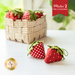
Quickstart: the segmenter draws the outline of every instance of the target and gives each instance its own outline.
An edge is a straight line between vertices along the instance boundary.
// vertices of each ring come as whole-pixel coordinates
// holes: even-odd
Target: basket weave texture
[[[46,36],[47,26],[46,19],[46,15],[43,16],[35,21],[21,20],[23,21],[19,20],[13,21],[12,19],[6,18],[5,19],[5,29],[6,39],[10,40],[24,43],[28,43],[28,44],[33,42],[33,41],[41,38],[45,36]]]

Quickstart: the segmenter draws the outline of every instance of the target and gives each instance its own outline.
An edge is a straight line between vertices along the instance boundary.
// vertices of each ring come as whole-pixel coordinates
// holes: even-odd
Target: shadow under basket
[[[5,19],[5,31],[6,39],[19,42],[25,43],[29,44],[36,40],[37,40],[45,36],[46,36],[47,26],[46,19],[46,15],[44,14],[43,16],[35,21],[21,20],[23,21],[19,20],[13,21],[12,19],[6,18]]]

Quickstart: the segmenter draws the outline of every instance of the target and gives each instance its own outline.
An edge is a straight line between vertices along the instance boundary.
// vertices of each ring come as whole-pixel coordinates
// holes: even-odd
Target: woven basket
[[[46,36],[47,26],[46,19],[46,15],[44,14],[45,15],[35,21],[21,20],[23,21],[19,20],[13,21],[12,19],[6,18],[5,19],[5,29],[6,39],[15,41],[24,43],[28,43],[28,44],[33,42],[33,41],[41,38],[45,36]]]

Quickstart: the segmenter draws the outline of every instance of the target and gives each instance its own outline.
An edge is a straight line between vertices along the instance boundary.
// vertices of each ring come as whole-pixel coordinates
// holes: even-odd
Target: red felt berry
[[[45,57],[45,52],[43,43],[38,41],[34,41],[29,48],[29,51],[28,56],[30,54],[32,57],[37,58],[44,59]]]
[[[36,14],[38,18],[42,18],[40,17],[43,16],[43,12],[39,10],[35,12],[37,13]]]
[[[62,60],[62,57],[64,60],[64,55],[67,56],[68,54],[68,52],[64,49],[60,48],[57,46],[48,46],[51,48],[48,48],[46,56],[44,60],[46,63],[50,63]],[[67,55],[65,55],[64,50],[67,52]]]
[[[6,13],[6,17],[9,18],[13,19],[15,21],[17,19],[21,19],[23,15],[23,12],[21,8],[14,8],[16,9],[10,10]]]
[[[37,19],[37,17],[35,13],[35,11],[29,10],[27,10],[24,14],[21,20],[26,19],[27,20],[31,20],[32,21]]]
[[[5,18],[10,18],[11,11],[8,11],[5,16],[7,17]]]

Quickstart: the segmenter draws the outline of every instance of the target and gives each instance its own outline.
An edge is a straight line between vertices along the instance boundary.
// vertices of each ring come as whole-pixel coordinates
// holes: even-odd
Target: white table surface
[[[4,30],[0,30],[0,75],[75,75],[75,31],[60,31],[56,30],[52,31],[54,30],[50,31],[48,29],[47,34],[47,36],[39,40],[44,41],[45,51],[46,53],[47,51],[47,47],[48,49],[47,45],[57,45],[62,48],[65,48],[68,52],[69,54],[64,61],[55,62],[55,63],[46,64],[43,59],[36,59],[29,56],[27,58],[27,52],[28,54],[27,48],[28,44],[26,44],[10,41],[5,39],[5,34]],[[17,61],[18,65],[16,69],[12,71],[11,71],[7,69],[6,69],[4,64],[6,59],[11,58],[11,57],[15,58]]]

